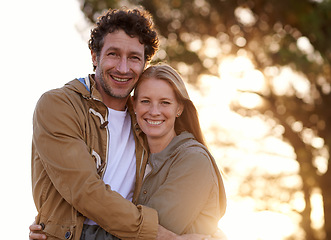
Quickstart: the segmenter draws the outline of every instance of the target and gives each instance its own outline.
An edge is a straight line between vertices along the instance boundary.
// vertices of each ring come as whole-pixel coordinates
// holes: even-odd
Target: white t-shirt
[[[103,179],[106,184],[110,185],[111,189],[117,192],[127,199],[131,201],[133,196],[136,168],[135,145],[133,133],[131,130],[131,118],[127,110],[125,111],[118,111],[108,108],[108,114],[109,112],[108,121],[109,140],[108,155],[108,161]],[[94,221],[87,219],[84,224],[97,225]]]

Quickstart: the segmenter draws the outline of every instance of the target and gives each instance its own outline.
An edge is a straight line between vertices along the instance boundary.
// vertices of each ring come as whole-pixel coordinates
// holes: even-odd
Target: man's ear
[[[98,63],[97,58],[97,54],[95,53],[91,50],[91,54],[93,66],[95,66],[96,67]]]

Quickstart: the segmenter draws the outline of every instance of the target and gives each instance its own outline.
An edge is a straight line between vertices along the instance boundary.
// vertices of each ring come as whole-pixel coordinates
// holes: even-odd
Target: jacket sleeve
[[[94,161],[90,153],[89,148],[84,140],[85,135],[83,125],[87,123],[84,120],[83,111],[73,108],[72,99],[59,90],[44,94],[38,102],[35,111],[33,119],[33,143],[41,161],[52,183],[61,196],[78,211],[90,219],[96,222],[107,231],[123,239],[155,239],[157,234],[158,222],[157,214],[155,210],[147,207],[140,206],[136,206],[130,201],[125,199],[119,194],[111,190],[110,186],[106,185],[97,173]]]
[[[220,217],[219,210],[220,209],[219,202],[218,181],[210,159],[201,151],[195,151],[187,154],[183,154],[176,159],[171,166],[165,181],[151,197],[146,205],[155,209],[158,211],[160,224],[167,229],[181,235],[187,233],[213,234],[216,230],[218,221]],[[198,226],[197,228],[193,226]]]

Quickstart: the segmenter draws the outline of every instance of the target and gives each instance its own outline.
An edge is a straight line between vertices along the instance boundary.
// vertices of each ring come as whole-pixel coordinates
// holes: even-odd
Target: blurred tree
[[[219,66],[226,55],[244,55],[252,61],[258,70],[263,73],[266,87],[264,91],[253,93],[259,95],[264,103],[253,109],[248,109],[235,103],[232,108],[244,116],[254,116],[258,115],[266,119],[272,119],[273,128],[282,127],[282,136],[294,149],[297,161],[300,167],[299,174],[302,184],[300,191],[304,193],[305,207],[301,213],[302,217],[301,225],[305,232],[307,239],[331,239],[331,193],[328,189],[331,182],[331,173],[329,152],[331,148],[331,112],[329,108],[331,101],[331,65],[331,0],[181,0],[128,0],[124,1],[114,0],[80,0],[81,8],[85,15],[91,22],[95,22],[100,13],[109,8],[116,8],[124,5],[129,6],[141,5],[151,13],[160,35],[161,49],[155,57],[155,61],[167,61],[181,72],[184,77],[194,84],[200,74],[219,76]],[[324,227],[321,231],[322,235],[312,228],[311,217],[311,195],[317,189],[322,193],[324,208]],[[284,66],[289,67],[307,81],[299,81],[292,79],[287,79],[287,91],[280,92],[277,88],[278,77]],[[320,146],[315,145],[317,140],[322,140]],[[302,91],[302,82],[306,87]],[[255,195],[254,190],[248,193]]]

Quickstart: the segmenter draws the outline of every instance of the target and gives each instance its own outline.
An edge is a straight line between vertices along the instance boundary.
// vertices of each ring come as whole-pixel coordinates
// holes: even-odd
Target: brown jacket
[[[143,182],[141,191],[138,199],[138,203],[157,209],[160,222],[160,225],[173,232],[178,234],[197,233],[210,235],[214,234],[218,226],[218,222],[225,212],[226,208],[226,196],[222,178],[214,159],[206,147],[196,141],[191,133],[183,132],[174,138],[164,150],[158,153],[150,154],[149,161],[151,170],[146,176]]]
[[[68,83],[64,87],[46,92],[37,103],[33,118],[32,165],[32,184],[34,201],[38,211],[36,222],[42,225],[49,240],[56,239],[70,239],[79,240],[83,224],[86,217],[96,222],[107,231],[122,239],[155,239],[157,234],[158,222],[157,212],[153,209],[140,205],[136,206],[112,190],[110,186],[104,184],[102,178],[107,162],[108,141],[107,118],[107,107],[102,103],[100,94],[96,89],[92,75],[84,79],[76,79]],[[145,167],[147,160],[147,155],[143,147],[143,141],[135,133],[137,166],[136,175],[136,185],[133,201],[135,203],[140,189]],[[132,117],[132,105],[128,100],[128,108]],[[132,118],[132,127],[136,126],[135,118]]]

